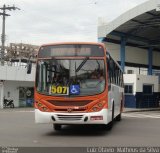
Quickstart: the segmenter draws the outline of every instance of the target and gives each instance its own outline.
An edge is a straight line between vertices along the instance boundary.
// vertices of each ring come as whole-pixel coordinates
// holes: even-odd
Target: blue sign
[[[71,85],[70,88],[70,94],[75,95],[79,95],[80,93],[80,86],[78,85]]]
[[[27,98],[26,101],[26,105],[28,106],[32,106],[33,104],[33,99],[31,98]]]

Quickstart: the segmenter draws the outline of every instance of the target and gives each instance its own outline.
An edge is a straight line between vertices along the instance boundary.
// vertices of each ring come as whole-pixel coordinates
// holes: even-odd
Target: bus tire
[[[54,130],[56,131],[60,131],[62,127],[62,125],[58,124],[53,124]]]
[[[121,113],[116,117],[116,121],[121,121],[122,117]]]
[[[112,118],[111,122],[108,123],[107,128],[109,130],[111,130],[113,126],[114,120],[114,104],[113,102],[112,111]]]
[[[116,121],[121,121],[122,117],[122,112],[121,114],[122,110],[122,101],[121,104],[120,114],[116,117]]]

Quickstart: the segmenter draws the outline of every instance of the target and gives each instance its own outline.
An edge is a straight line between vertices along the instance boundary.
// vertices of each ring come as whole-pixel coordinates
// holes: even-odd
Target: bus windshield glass
[[[63,57],[75,56],[73,57],[77,56],[81,56],[86,57],[86,56],[93,57],[104,57],[104,50],[102,46],[98,45],[94,45],[80,44],[66,44],[64,45],[42,46],[39,51],[38,56],[38,58],[56,57],[60,57],[65,56]]]
[[[43,94],[55,96],[85,96],[98,94],[102,93],[105,89],[105,83],[106,85],[105,77],[106,79],[105,72],[105,67],[104,60],[102,59],[90,59],[89,57],[85,57],[81,59],[39,59],[37,63],[36,82],[36,88],[38,92]]]

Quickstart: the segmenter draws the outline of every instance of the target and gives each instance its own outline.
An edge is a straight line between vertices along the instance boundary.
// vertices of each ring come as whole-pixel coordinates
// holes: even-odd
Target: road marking
[[[160,118],[160,115],[158,114],[153,114],[155,113],[148,114],[147,112],[147,114],[133,113],[123,113],[124,118],[125,117],[134,118]]]

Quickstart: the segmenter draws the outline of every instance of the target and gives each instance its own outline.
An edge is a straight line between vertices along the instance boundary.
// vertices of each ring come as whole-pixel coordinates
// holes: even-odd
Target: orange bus
[[[121,120],[121,116],[123,105],[123,94],[124,90],[123,83],[123,74],[121,69],[117,62],[115,62],[106,50],[104,44],[100,43],[86,43],[82,42],[76,43],[77,42],[71,43],[61,43],[42,45],[39,50],[38,54],[36,71],[35,88],[35,123],[52,123],[55,130],[61,130],[62,125],[79,124],[100,124],[106,127],[111,128],[113,124],[113,119]]]

